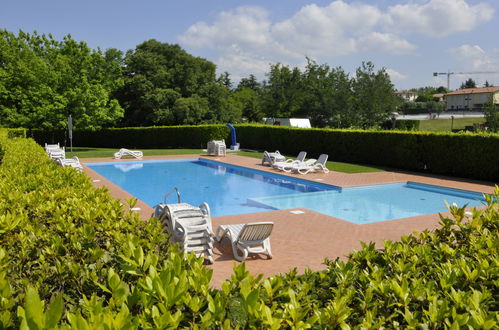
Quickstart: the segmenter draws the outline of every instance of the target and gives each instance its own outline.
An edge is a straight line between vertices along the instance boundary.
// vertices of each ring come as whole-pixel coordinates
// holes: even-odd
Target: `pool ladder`
[[[177,199],[178,203],[181,203],[181,200],[180,193],[177,187],[175,187],[175,188],[166,194],[164,198],[164,204],[167,204],[167,199],[172,193],[176,192],[177,196]]]

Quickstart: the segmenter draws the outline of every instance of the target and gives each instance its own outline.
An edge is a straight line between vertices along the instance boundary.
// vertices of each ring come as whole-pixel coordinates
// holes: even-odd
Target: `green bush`
[[[18,128],[12,129],[14,128],[9,128],[8,131],[8,138],[26,138],[27,135],[26,130],[27,129],[22,128]]]
[[[404,120],[400,119],[402,120],[396,120],[395,123],[395,129],[400,130],[412,131],[416,131],[419,130],[420,122],[419,120]],[[387,130],[393,129],[393,121],[391,120],[386,120],[381,126],[382,129]]]
[[[0,139],[0,144],[6,151],[0,170],[0,328],[83,328],[87,329],[136,328],[347,328],[497,328],[499,265],[497,257],[499,248],[499,186],[493,196],[487,196],[487,208],[466,216],[463,208],[450,207],[453,220],[441,217],[441,227],[433,232],[427,231],[402,238],[400,242],[385,242],[382,250],[368,243],[359,251],[351,254],[347,261],[327,261],[327,270],[299,275],[294,271],[266,278],[250,276],[243,263],[235,267],[230,279],[222,283],[222,290],[210,289],[211,271],[192,255],[185,257],[169,246],[157,218],[144,222],[128,209],[135,203],[125,206],[110,197],[105,189],[94,189],[86,176],[71,169],[56,166],[31,139]]]
[[[263,150],[276,150],[289,154],[295,154],[302,150],[307,151],[310,157],[316,157],[321,153],[329,154],[330,160],[387,166],[399,169],[425,171],[433,173],[488,180],[494,182],[499,181],[499,149],[499,135],[487,133],[472,134],[434,133],[411,131],[377,131],[355,130],[321,129],[303,129],[280,126],[256,125],[236,125],[238,140],[244,148]]]
[[[495,182],[499,181],[499,139],[499,134],[482,133],[471,135],[458,135],[450,133],[432,133],[413,131],[389,131],[322,129],[305,129],[282,126],[245,124],[236,126],[237,140],[243,148],[262,150],[277,150],[289,154],[296,154],[302,150],[307,151],[310,157],[316,157],[323,152],[329,154],[330,160],[386,166],[404,170],[425,171],[432,173],[487,180]],[[75,131],[73,145],[78,146],[121,148],[205,148],[208,140],[221,139],[230,140],[230,131],[225,125],[201,125],[199,126],[144,127],[136,128],[114,128],[97,131]],[[40,144],[66,141],[63,132],[50,132],[33,130],[29,133]],[[419,121],[396,121],[404,125],[418,125]]]
[[[104,129],[97,131],[87,131],[75,130],[73,133],[73,146],[84,146],[118,148],[147,148],[151,149],[160,148],[206,148],[207,142],[211,140],[228,139],[229,135],[229,129],[224,125],[200,125],[196,126],[165,126],[149,127],[115,128]],[[63,142],[68,146],[69,140],[65,137],[66,132],[58,131],[30,130],[30,136],[36,140],[39,144]]]

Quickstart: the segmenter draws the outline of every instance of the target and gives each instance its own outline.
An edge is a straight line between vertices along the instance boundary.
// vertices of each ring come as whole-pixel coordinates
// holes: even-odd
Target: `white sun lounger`
[[[249,253],[266,253],[271,260],[272,256],[270,242],[270,237],[273,227],[273,222],[256,222],[254,223],[227,225],[220,225],[217,231],[216,239],[219,243],[224,237],[228,237],[231,243],[235,259],[239,261],[243,261],[248,257]],[[241,256],[239,253],[240,250]]]
[[[143,157],[143,151],[125,149],[124,147],[117,152],[113,154],[115,159],[120,159],[128,156],[129,157],[133,157],[138,159]]]
[[[45,149],[49,157],[54,160],[63,158],[64,160],[65,156],[65,150],[63,146],[62,149],[59,145],[59,143],[55,144],[45,144]]]
[[[49,144],[45,143],[45,150],[48,154],[49,150],[56,150],[61,149],[59,143],[55,144]]]
[[[282,155],[280,153],[277,149],[275,152],[272,152],[270,153],[266,151],[264,151],[262,161],[262,165],[267,165],[271,166],[275,163],[278,162],[285,161],[285,157]]]
[[[285,172],[291,172],[295,171],[299,168],[307,167],[311,166],[316,163],[317,163],[317,160],[312,158],[305,161],[299,162],[293,162],[286,164],[285,164],[279,168],[281,170]]]
[[[324,173],[328,173],[329,171],[327,167],[326,168],[326,163],[328,158],[328,154],[321,154],[316,162],[315,162],[311,164],[298,164],[294,166],[291,170],[298,173],[303,174],[307,174],[311,172],[319,171],[323,171]]]
[[[181,248],[187,253],[192,252],[198,256],[202,256],[207,259],[210,263],[214,263],[213,256],[213,236],[210,212],[208,204],[204,203],[197,207],[191,205],[186,203],[180,203],[176,204],[160,204],[155,207],[155,216],[163,221],[167,231],[170,235],[170,241],[174,243],[179,243]]]
[[[305,160],[306,156],[307,153],[305,151],[301,151],[298,155],[296,159],[292,159],[290,158],[283,161],[277,162],[275,162],[272,166],[277,169],[282,170],[282,169],[284,166],[288,166],[291,164],[302,162]]]
[[[69,159],[63,158],[61,158],[55,159],[56,163],[62,166],[65,166],[74,168],[81,172],[83,171],[83,168],[77,156],[75,156]]]

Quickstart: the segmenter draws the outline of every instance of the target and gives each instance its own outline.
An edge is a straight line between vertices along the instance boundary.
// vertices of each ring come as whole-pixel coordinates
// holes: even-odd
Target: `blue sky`
[[[499,0],[336,0],[332,1],[270,0],[190,0],[176,1],[154,0],[143,1],[91,0],[82,1],[68,0],[0,0],[0,27],[16,33],[20,29],[27,32],[52,33],[57,40],[70,33],[74,39],[87,42],[93,48],[117,48],[125,51],[146,40],[154,38],[162,42],[178,43],[191,54],[205,58],[216,63],[219,72],[228,71],[235,81],[252,73],[263,80],[271,62],[303,67],[307,56],[333,67],[340,66],[352,74],[363,61],[371,61],[379,68],[387,68],[397,89],[446,85],[446,76],[433,77],[432,72],[499,72]],[[489,74],[468,74],[451,76],[451,88],[458,88],[462,81],[472,77],[480,86],[487,81],[499,86],[499,73]]]

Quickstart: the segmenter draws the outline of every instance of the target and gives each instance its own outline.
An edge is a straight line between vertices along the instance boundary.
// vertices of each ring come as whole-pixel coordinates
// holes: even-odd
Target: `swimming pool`
[[[222,163],[204,159],[183,159],[179,160],[162,160],[92,163],[85,164],[118,186],[153,207],[157,204],[163,202],[166,193],[177,187],[181,193],[182,202],[198,205],[206,201],[210,206],[213,216],[221,216],[291,208],[305,208],[358,224],[389,220],[446,211],[445,202],[473,206],[482,205],[483,197],[478,193],[409,182],[405,183],[387,184],[343,189],[338,187]],[[167,202],[172,203],[176,202],[176,198],[173,194]]]

